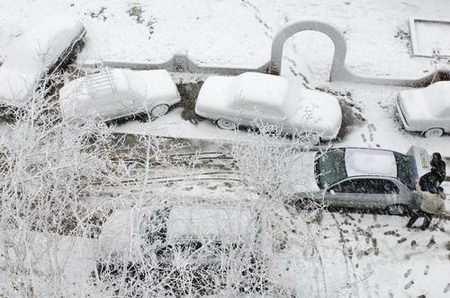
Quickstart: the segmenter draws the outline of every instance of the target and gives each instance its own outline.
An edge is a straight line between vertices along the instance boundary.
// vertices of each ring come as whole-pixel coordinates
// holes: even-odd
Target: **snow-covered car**
[[[402,122],[406,130],[413,131],[422,132],[425,137],[437,137],[442,136],[444,132],[450,133],[450,82],[446,81],[442,81],[431,84],[429,87],[412,90],[405,90],[400,92],[397,98],[396,105]]]
[[[337,98],[329,94],[315,90],[310,90],[283,77],[252,72],[248,72],[235,77],[217,76],[208,77],[201,88],[196,103],[195,112],[200,116],[214,120],[219,128],[226,129],[235,129],[239,126],[254,126],[258,127],[259,123],[281,125],[283,132],[293,135],[304,133],[316,133],[321,139],[328,140],[335,139],[340,129],[342,120],[342,112]]]
[[[122,118],[134,115],[141,118],[149,117],[154,118],[161,117],[168,112],[170,107],[180,101],[180,96],[175,84],[166,70],[135,71],[126,69],[106,69],[99,73],[82,77],[70,82],[60,89],[60,105],[63,117],[67,119],[72,118],[96,118],[106,121]]]
[[[5,62],[0,67],[0,104],[15,107],[21,107],[30,99],[31,93],[37,89],[41,80],[46,74],[50,74],[62,66],[78,48],[82,46],[82,39],[86,32],[84,26],[79,20],[69,16],[50,16],[44,19],[31,30],[26,32],[15,41],[7,50]]]
[[[301,155],[297,160],[298,164],[293,166],[293,171],[299,173],[301,167],[301,183],[295,187],[297,194],[297,203],[301,205],[311,200],[322,203],[326,206],[342,208],[347,208],[377,210],[382,210],[391,214],[404,215],[418,207],[418,197],[414,192],[416,179],[430,170],[428,154],[425,149],[413,146],[407,153],[403,154],[389,150],[366,148],[336,148],[324,153],[309,152]]]
[[[258,275],[263,267],[253,268],[253,266],[261,266],[270,255],[272,242],[268,238],[270,226],[262,228],[258,223],[264,223],[251,208],[247,207],[197,205],[193,204],[167,207],[119,210],[113,213],[104,224],[99,239],[101,254],[97,267],[98,276],[106,278],[107,274],[123,274],[116,270],[110,271],[114,264],[119,263],[126,257],[133,264],[127,273],[135,278],[139,278],[145,283],[153,280],[153,284],[157,285],[159,280],[171,285],[172,295],[181,296],[186,294],[185,285],[180,277],[180,267],[176,263],[182,260],[184,270],[189,270],[189,274],[194,279],[188,290],[204,294],[211,294],[208,289],[208,285],[225,282],[227,265],[246,276],[247,283],[255,282],[248,287],[260,286],[263,281]],[[250,246],[255,241],[260,241],[256,247]],[[244,264],[244,259],[248,260],[248,264]]]

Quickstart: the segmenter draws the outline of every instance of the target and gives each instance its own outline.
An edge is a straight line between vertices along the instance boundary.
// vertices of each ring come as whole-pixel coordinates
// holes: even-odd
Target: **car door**
[[[97,100],[98,105],[97,109],[103,119],[108,120],[118,118],[132,114],[134,110],[134,103],[132,98],[126,94],[122,92],[115,92],[103,96]]]
[[[442,110],[441,115],[445,115],[441,120],[441,125],[443,129],[444,127],[445,132],[450,132],[450,106],[446,107],[443,107],[443,112]]]
[[[349,178],[349,179],[344,180],[337,183],[328,188],[324,196],[325,203],[330,206],[337,207],[351,207],[357,187],[358,182],[357,179],[353,179]]]
[[[245,103],[246,104],[242,104],[242,105],[238,111],[237,116],[241,125],[259,127],[263,124],[265,125],[269,124],[273,124],[273,121],[272,121],[269,116],[268,118],[266,112],[260,107],[259,107]]]
[[[370,209],[385,208],[388,202],[395,202],[399,192],[398,187],[391,181],[387,179],[367,177],[368,178],[350,178],[334,185],[329,188],[326,193],[326,202],[332,206],[363,209],[367,208]]]

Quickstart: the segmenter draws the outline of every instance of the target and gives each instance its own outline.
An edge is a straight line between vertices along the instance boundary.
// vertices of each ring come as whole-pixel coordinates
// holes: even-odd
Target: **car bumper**
[[[336,139],[340,131],[341,126],[340,126],[332,132],[327,132],[321,135],[320,138],[322,140],[328,141],[332,141],[332,140]]]
[[[396,107],[400,118],[405,129],[409,131],[414,131],[414,130],[410,125],[405,116],[402,108],[400,102],[400,98],[399,95],[396,99]]]

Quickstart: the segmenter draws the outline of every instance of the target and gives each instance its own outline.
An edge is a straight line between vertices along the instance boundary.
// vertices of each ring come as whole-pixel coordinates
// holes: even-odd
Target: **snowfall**
[[[343,32],[348,44],[347,66],[355,73],[390,78],[402,77],[419,78],[434,71],[438,64],[450,64],[449,58],[436,61],[430,58],[412,56],[408,22],[410,17],[445,19],[450,15],[450,0],[281,0],[277,1],[257,0],[155,0],[142,1],[123,0],[1,0],[0,5],[0,63],[6,59],[5,53],[8,46],[41,19],[47,16],[68,13],[79,17],[86,27],[86,45],[76,61],[81,66],[92,61],[162,62],[181,52],[200,64],[249,67],[257,67],[269,61],[272,38],[278,30],[288,23],[304,19],[319,19],[334,24]],[[450,239],[450,223],[435,219],[429,231],[405,229],[407,218],[387,215],[325,213],[321,224],[325,227],[320,249],[329,286],[324,288],[311,282],[310,287],[301,289],[300,296],[307,297],[311,291],[322,297],[343,296],[366,297],[450,297],[450,249],[445,245]],[[285,45],[282,74],[303,83],[298,73],[308,73],[308,86],[333,90],[345,94],[345,98],[364,119],[347,123],[341,138],[334,146],[355,146],[390,149],[405,153],[413,144],[423,147],[430,152],[440,151],[443,156],[450,156],[450,135],[427,140],[418,134],[406,132],[397,117],[394,102],[398,93],[406,87],[362,84],[339,81],[329,82],[328,78],[334,49],[331,40],[321,33],[308,31],[292,36]],[[175,110],[164,117],[149,123],[131,122],[116,127],[119,133],[154,134],[170,137],[201,140],[231,139],[232,135],[218,129],[211,123],[204,121],[196,125],[182,119],[180,110]],[[95,240],[86,240],[68,262],[72,278],[77,279],[88,275],[95,265]],[[287,285],[314,280],[315,268],[311,268],[311,276],[300,275],[306,265],[291,262],[289,256],[279,255],[276,263],[286,265],[274,267],[274,273]],[[188,81],[203,80],[205,75],[198,74],[173,74],[174,79]],[[343,249],[367,252],[353,257],[351,266],[339,253]],[[348,271],[360,277],[359,281],[351,285],[343,282]],[[450,39],[450,30],[439,32],[441,39]],[[445,185],[446,193],[450,196],[450,185]],[[68,238],[68,247],[74,241]]]

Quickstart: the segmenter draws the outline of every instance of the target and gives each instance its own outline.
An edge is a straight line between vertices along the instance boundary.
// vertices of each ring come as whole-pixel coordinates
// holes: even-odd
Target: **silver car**
[[[297,194],[302,199],[296,202],[302,204],[312,199],[314,203],[321,202],[326,206],[342,208],[348,208],[382,210],[390,214],[405,215],[410,211],[418,208],[418,198],[415,192],[415,180],[429,170],[428,156],[425,149],[413,146],[406,155],[389,150],[366,148],[337,148],[324,153],[317,153],[314,158],[314,175],[317,188],[312,191],[305,191]]]

